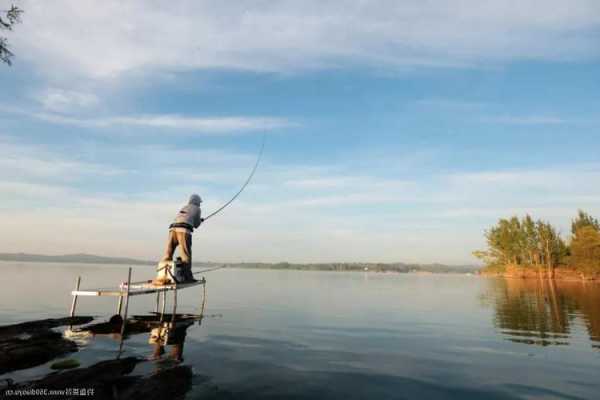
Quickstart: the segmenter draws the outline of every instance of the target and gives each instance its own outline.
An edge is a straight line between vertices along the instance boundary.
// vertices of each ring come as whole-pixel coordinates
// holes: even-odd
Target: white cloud
[[[178,115],[170,115],[165,115],[120,116],[94,119],[75,119],[63,120],[64,122],[76,124],[97,126],[101,127],[122,125],[191,130],[199,132],[210,133],[219,133],[239,131],[269,130],[292,126],[287,120],[279,118],[259,117],[233,117],[207,118],[189,117]]]
[[[92,128],[139,127],[145,127],[175,130],[206,134],[223,134],[256,131],[268,131],[297,126],[296,124],[284,118],[268,117],[250,117],[242,116],[220,117],[196,117],[172,114],[136,115],[93,117],[72,116],[56,113],[29,111],[10,106],[0,104],[0,112],[26,116],[54,124],[71,125]]]
[[[542,190],[553,192],[557,195],[561,193],[588,192],[600,193],[600,188],[592,183],[600,180],[600,164],[573,164],[569,165],[557,165],[550,167],[535,169],[520,169],[492,171],[483,171],[459,173],[448,175],[448,183],[462,189],[477,188],[478,186],[491,187],[499,191],[513,190],[514,187],[520,190]],[[560,192],[557,188],[561,188]]]
[[[34,97],[42,106],[46,110],[54,112],[67,112],[92,107],[98,104],[99,100],[95,94],[51,88],[48,88],[38,94]]]
[[[484,217],[490,219],[494,219],[505,218],[513,216],[519,216],[532,215],[537,217],[542,216],[545,218],[560,219],[565,220],[574,217],[576,209],[572,207],[559,207],[543,206],[521,207],[500,207],[497,205],[486,208],[453,208],[442,212],[438,215],[443,218],[459,219],[466,218],[479,218]]]
[[[570,121],[556,116],[548,115],[526,115],[522,116],[506,115],[501,116],[487,117],[480,119],[484,122],[491,123],[505,124],[508,125],[556,125],[569,123],[575,121]]]
[[[70,0],[47,2],[24,1],[18,2],[26,11],[23,22],[14,38],[14,48],[19,50],[19,58],[35,63],[45,72],[57,76],[71,70],[85,77],[115,77],[126,71],[146,69],[234,68],[247,70],[294,71],[310,68],[338,67],[349,62],[382,66],[462,66],[535,59],[567,60],[597,58],[600,54],[597,32],[600,25],[600,3],[595,0],[512,0],[500,1],[456,0],[441,2],[425,2],[417,0],[366,2],[360,0],[325,2],[314,0],[305,1],[253,2],[183,1],[173,5],[148,4],[143,0],[125,2]]]
[[[441,98],[425,98],[416,101],[415,104],[422,107],[444,109],[456,111],[468,111],[479,110],[483,108],[488,107],[490,104],[482,102],[478,102],[458,100],[453,99]]]
[[[362,181],[359,177],[337,176],[331,176],[326,178],[299,179],[289,180],[284,183],[285,185],[289,187],[308,190],[317,189],[324,189],[355,188]]]
[[[0,180],[20,181],[33,180],[40,182],[55,181],[69,182],[77,180],[87,176],[108,177],[125,173],[122,169],[109,165],[102,165],[95,163],[87,162],[55,154],[42,146],[20,144],[0,135],[0,147],[2,154],[0,158]]]
[[[11,200],[16,201],[22,201],[26,199],[30,199],[37,200],[41,206],[46,200],[53,198],[61,198],[69,195],[69,191],[66,187],[54,184],[31,183],[25,182],[17,182],[0,180],[0,193],[2,196],[5,208],[7,206],[7,202]]]
[[[578,207],[600,215],[600,164],[569,164],[537,169],[479,171],[420,176],[411,181],[362,171],[358,174],[352,164],[306,166],[271,162],[262,163],[252,182],[240,198],[216,218],[200,229],[195,237],[202,259],[220,261],[260,260],[267,261],[367,261],[471,262],[471,251],[482,246],[482,232],[498,218],[518,214],[530,213],[535,217],[549,220],[565,232]],[[84,252],[158,259],[163,248],[166,228],[176,210],[192,191],[199,191],[205,200],[205,213],[215,210],[234,194],[247,175],[257,155],[206,149],[187,170],[165,154],[181,155],[158,147],[96,149],[99,160],[108,152],[118,160],[130,160],[136,154],[144,168],[144,183],[129,181],[126,189],[111,182],[98,185],[98,175],[105,165],[73,160],[44,148],[3,141],[1,146],[14,149],[15,156],[0,167],[0,196],[3,200],[0,212],[4,234],[0,233],[0,251],[24,251],[57,253]],[[128,172],[127,166],[105,160],[107,166]],[[81,233],[77,235],[56,235],[56,228]],[[195,156],[192,151],[175,149],[186,159]],[[69,179],[62,177],[71,170],[81,175]],[[131,183],[141,190],[131,190]],[[22,226],[36,226],[33,230]]]

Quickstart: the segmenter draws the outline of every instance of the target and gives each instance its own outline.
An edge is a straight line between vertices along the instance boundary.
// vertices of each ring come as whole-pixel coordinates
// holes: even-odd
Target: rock
[[[153,400],[165,399],[174,400],[183,397],[191,387],[192,371],[188,366],[177,366],[169,369],[161,370],[147,377],[129,375],[141,360],[133,357],[123,358],[123,359],[103,361],[89,367],[61,372],[52,373],[39,380],[10,386],[10,390],[35,390],[39,389],[71,391],[55,398],[66,399],[80,397],[83,390],[87,396],[96,399],[128,399]],[[45,398],[52,398],[52,396],[45,396]]]
[[[80,362],[78,360],[74,359],[70,358],[72,359],[66,359],[59,361],[55,362],[49,367],[54,370],[63,370],[76,368],[80,366]]]
[[[160,371],[150,376],[140,379],[122,393],[122,398],[133,399],[147,400],[160,399],[175,399],[182,398],[191,387],[192,373],[191,368],[187,366],[177,366],[172,368]]]
[[[37,320],[0,327],[0,374],[16,370],[29,368],[43,364],[53,359],[77,350],[77,345],[73,342],[64,338],[60,333],[52,331],[51,328],[67,325],[78,325],[87,323],[93,320],[93,317],[81,317]]]
[[[69,359],[53,364],[52,368],[75,368],[68,370],[53,372],[38,380],[15,384],[7,380],[0,388],[0,399],[8,396],[5,390],[33,390],[46,391],[57,390],[63,392],[54,396],[40,395],[45,398],[69,399],[82,396],[81,392],[96,399],[132,399],[157,400],[167,398],[171,400],[182,398],[191,386],[192,372],[189,367],[176,364],[173,368],[163,364],[158,366],[159,370],[149,376],[141,376],[131,375],[140,359],[132,357],[103,361],[86,368],[77,368],[77,360]],[[77,325],[91,322],[93,317],[78,317],[74,318],[48,319],[0,327],[0,374],[15,370],[33,367],[78,350],[75,342],[65,339],[61,333],[53,331],[52,328],[64,325]],[[126,333],[148,332],[160,322],[157,316],[133,318],[126,325]],[[82,330],[95,334],[120,332],[122,319],[114,317],[107,322],[87,326]],[[191,316],[181,316],[183,320],[177,322],[183,325],[179,328],[184,330],[198,318]],[[172,338],[178,337],[173,330]]]
[[[0,338],[8,336],[14,336],[23,333],[34,333],[41,330],[48,330],[56,327],[70,325],[80,325],[91,322],[94,318],[90,316],[80,316],[76,317],[69,317],[53,319],[47,319],[31,321],[12,325],[0,326]]]
[[[64,339],[60,333],[48,330],[29,334],[27,338],[13,337],[15,338],[4,338],[0,339],[0,374],[16,370],[30,368],[47,362],[55,358],[71,352],[77,351],[77,346],[74,342]]]

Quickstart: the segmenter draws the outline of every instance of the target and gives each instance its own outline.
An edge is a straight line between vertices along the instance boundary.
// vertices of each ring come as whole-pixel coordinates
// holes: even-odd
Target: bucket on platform
[[[173,276],[174,278],[177,283],[181,283],[186,281],[185,272],[185,264],[179,256],[175,261],[174,263],[174,267]]]

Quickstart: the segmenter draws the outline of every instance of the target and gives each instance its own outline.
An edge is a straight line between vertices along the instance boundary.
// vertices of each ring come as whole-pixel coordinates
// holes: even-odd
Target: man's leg
[[[176,248],[179,242],[175,231],[170,230],[169,233],[167,245],[165,253],[161,261],[172,261],[173,255]]]
[[[177,237],[179,244],[181,258],[185,265],[184,268],[184,275],[187,281],[193,280],[193,276],[191,272],[192,254],[192,235],[188,233],[178,232]]]
[[[183,262],[191,264],[191,234],[186,233],[182,232],[176,232],[178,245],[179,245],[179,252]]]
[[[174,252],[178,244],[178,241],[174,231],[169,230],[169,234],[166,249],[164,254],[160,262],[159,262],[157,271],[158,273],[156,278],[153,282],[156,284],[162,284],[166,283],[170,281],[170,276],[167,270],[169,264],[172,260]]]

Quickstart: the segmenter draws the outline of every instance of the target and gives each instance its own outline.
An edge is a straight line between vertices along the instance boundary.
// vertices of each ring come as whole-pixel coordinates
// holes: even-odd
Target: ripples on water
[[[149,359],[134,371],[141,374],[168,367],[179,358],[193,369],[194,375],[188,398],[236,398],[437,399],[599,399],[598,369],[600,365],[600,289],[593,284],[494,279],[472,276],[241,270],[227,269],[208,274],[206,314],[211,317],[181,325],[162,350],[151,340],[152,328],[130,335],[125,342],[125,354]],[[0,292],[0,317],[4,324],[40,318],[64,316],[70,304],[69,293],[77,275],[83,275],[82,287],[115,285],[126,277],[125,267],[2,263],[2,268],[13,283]],[[97,335],[80,338],[83,348],[75,355],[84,367],[116,356],[119,335]],[[96,316],[95,323],[105,321],[115,311],[114,299],[81,298],[77,313]],[[180,312],[198,314],[201,303],[201,291],[193,288],[180,292]],[[141,296],[132,299],[129,315],[147,315],[154,307],[154,298]],[[49,372],[49,364],[4,375],[17,380],[38,378]],[[152,276],[152,268],[135,267],[134,280]]]

